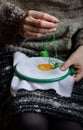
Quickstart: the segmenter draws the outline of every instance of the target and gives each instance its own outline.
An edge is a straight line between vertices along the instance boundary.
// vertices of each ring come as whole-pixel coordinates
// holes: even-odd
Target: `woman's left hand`
[[[79,47],[78,48],[70,57],[69,57],[67,61],[64,62],[60,69],[63,71],[67,69],[71,66],[72,66],[76,69],[76,73],[74,76],[73,74],[75,82],[77,82],[83,78],[83,45]]]
[[[47,33],[55,32],[56,31],[56,27],[59,21],[57,18],[47,13],[42,12],[33,10],[29,10],[26,14],[26,16],[20,21],[19,28],[19,34],[26,38],[28,37],[31,38],[29,37],[33,38],[32,37],[38,38],[41,37]]]

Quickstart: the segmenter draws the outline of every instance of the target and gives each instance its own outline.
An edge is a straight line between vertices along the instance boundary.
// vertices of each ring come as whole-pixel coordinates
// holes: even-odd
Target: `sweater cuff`
[[[80,29],[73,35],[72,40],[72,52],[76,50],[79,46],[83,45],[83,28],[81,29]]]
[[[0,5],[0,39],[1,43],[9,44],[13,44],[15,40],[16,36],[16,35],[18,32],[19,23],[21,19],[25,16],[25,12],[21,9],[20,8],[15,6],[15,5],[8,3],[3,3],[1,4]]]

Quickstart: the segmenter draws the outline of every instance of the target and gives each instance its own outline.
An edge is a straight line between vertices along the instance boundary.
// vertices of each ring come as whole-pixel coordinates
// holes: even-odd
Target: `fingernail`
[[[58,18],[56,21],[59,22]]]
[[[55,19],[55,24],[57,22],[58,24],[59,21],[56,17]]]
[[[63,71],[64,69],[65,71],[65,67],[64,67],[59,68]]]

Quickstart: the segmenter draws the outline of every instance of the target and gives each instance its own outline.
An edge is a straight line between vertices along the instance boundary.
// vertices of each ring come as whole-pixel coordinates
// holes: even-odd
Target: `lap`
[[[9,126],[8,130],[12,130],[10,129],[15,130],[19,129],[22,130],[52,130],[50,129],[56,130],[54,129],[59,130],[83,130],[82,126],[79,124],[75,122],[71,121],[56,119],[51,116],[45,115],[46,114],[32,113],[23,113],[18,115],[17,115],[13,117],[11,121],[11,125]]]

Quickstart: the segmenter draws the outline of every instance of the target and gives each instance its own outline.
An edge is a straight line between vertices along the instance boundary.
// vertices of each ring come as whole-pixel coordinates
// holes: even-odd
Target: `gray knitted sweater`
[[[12,69],[12,51],[16,51],[19,50],[27,54],[27,55],[34,56],[39,54],[39,53],[43,48],[44,41],[49,41],[46,47],[51,53],[55,52],[56,47],[58,51],[61,54],[65,55],[71,52],[71,50],[74,51],[79,45],[83,44],[83,1],[81,0],[28,0],[0,0],[0,53],[0,71],[1,75],[0,86],[2,87],[1,92],[5,93],[4,94],[0,94],[0,102],[1,102],[7,99],[9,95],[7,94],[9,90],[9,85],[11,81]],[[69,98],[62,97],[56,94],[53,90],[45,91],[40,91],[30,92],[23,90],[18,91],[17,96],[15,97],[10,97],[7,103],[7,106],[9,106],[8,111],[4,112],[5,111],[4,107],[5,106],[0,103],[0,108],[2,108],[3,112],[6,115],[9,110],[11,114],[21,113],[19,112],[31,111],[45,113],[52,115],[53,115],[57,118],[62,119],[72,120],[81,123],[83,126],[83,81],[80,81],[80,83],[76,84],[73,90],[72,96]],[[20,20],[23,18],[28,10],[34,10],[43,11],[51,14],[55,16],[60,20],[59,24],[57,28],[57,31],[53,34],[47,34],[41,38],[37,39],[36,38],[32,39],[27,38],[26,42],[23,42],[24,38],[18,34],[18,28]],[[54,34],[56,38],[56,43],[52,43]],[[5,44],[5,47],[2,46]],[[2,96],[5,95],[4,97]]]

